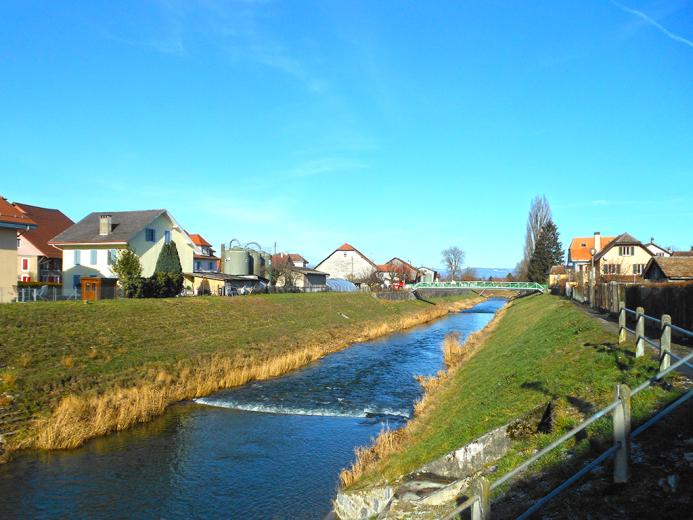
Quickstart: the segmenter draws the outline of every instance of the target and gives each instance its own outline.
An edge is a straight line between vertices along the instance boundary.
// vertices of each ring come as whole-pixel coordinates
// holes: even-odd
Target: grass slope
[[[104,396],[111,390],[112,400],[103,402],[111,408],[126,399],[142,399],[143,392],[138,396],[115,394],[117,390],[150,383],[162,387],[178,385],[177,391],[160,392],[152,398],[161,401],[153,409],[154,414],[171,399],[186,397],[258,376],[255,367],[292,353],[297,356],[271,369],[268,375],[276,375],[343,346],[345,342],[367,339],[382,329],[383,333],[415,322],[414,317],[431,319],[446,312],[447,303],[438,307],[416,301],[388,302],[363,294],[318,293],[265,295],[231,298],[209,297],[165,299],[102,301],[87,305],[80,302],[50,302],[0,306],[0,399],[5,394],[13,395],[12,411],[27,420],[48,415],[68,396]],[[95,413],[96,407],[77,409],[64,417],[69,421],[89,419],[81,416]],[[127,428],[129,418],[115,417],[116,424],[99,426],[103,430]],[[234,370],[241,371],[233,379],[228,375]],[[217,381],[198,381],[215,376]],[[314,351],[302,353],[308,345]],[[20,430],[29,426],[20,422]],[[147,420],[144,412],[139,420]]]
[[[517,444],[512,452],[502,460],[495,475],[499,476],[525,459],[538,447],[545,445],[578,423],[591,410],[595,411],[612,400],[616,383],[625,383],[634,386],[656,373],[657,364],[647,357],[636,360],[631,353],[632,346],[615,346],[616,338],[565,300],[546,295],[517,300],[488,336],[478,353],[457,367],[433,394],[427,397],[430,404],[406,427],[399,450],[378,462],[352,488],[359,488],[382,480],[391,481],[459,447],[490,430],[509,422],[555,396],[557,400],[557,427],[552,434],[537,434]],[[633,400],[633,413],[635,418],[648,414],[660,402],[670,399],[676,392],[658,388],[641,393]],[[595,425],[591,433],[598,436],[610,431],[609,418]],[[552,463],[568,448],[576,449],[569,441],[563,450],[559,450],[537,467]]]

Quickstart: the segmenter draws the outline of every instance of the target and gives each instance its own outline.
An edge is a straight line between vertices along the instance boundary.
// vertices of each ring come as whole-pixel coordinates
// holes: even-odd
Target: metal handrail
[[[490,490],[496,489],[525,470],[537,460],[619,406],[622,402],[619,397],[615,400],[551,443],[524,462],[495,481],[490,486]],[[583,476],[593,468],[599,465],[618,451],[621,447],[621,442],[616,443],[549,493],[536,502],[527,510],[516,519],[524,520],[540,509],[548,502]],[[689,361],[693,359],[693,352],[682,358],[667,350],[663,352],[676,361],[636,387],[630,393],[631,398],[660,380],[673,371],[684,365],[693,368]],[[632,440],[693,396],[693,389],[690,390],[660,411],[629,434]],[[477,495],[473,495],[444,518],[450,520],[482,499]],[[661,345],[644,336],[639,336],[639,338],[662,351]],[[623,308],[627,312],[648,318],[661,324],[661,320]],[[691,332],[665,322],[663,329],[667,326],[693,336]],[[623,326],[622,328],[637,336],[636,332]]]
[[[412,284],[407,284],[406,287],[412,290],[423,289],[474,289],[497,290],[530,290],[544,292],[548,290],[548,286],[533,282],[497,282],[478,280],[480,281],[460,281],[438,282],[419,282]]]

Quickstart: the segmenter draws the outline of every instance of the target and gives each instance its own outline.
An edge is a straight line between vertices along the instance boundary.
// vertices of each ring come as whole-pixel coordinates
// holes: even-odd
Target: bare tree
[[[452,281],[454,281],[455,277],[460,270],[465,258],[465,252],[460,248],[456,246],[452,246],[442,251],[442,261],[447,268]]]
[[[548,201],[545,196],[536,196],[532,201],[527,222],[524,248],[523,253],[523,258],[518,265],[516,270],[517,276],[521,279],[527,279],[528,273],[529,262],[534,252],[536,242],[542,229],[552,217],[551,210]]]

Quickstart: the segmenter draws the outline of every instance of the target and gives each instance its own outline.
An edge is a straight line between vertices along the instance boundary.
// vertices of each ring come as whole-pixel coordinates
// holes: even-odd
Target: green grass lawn
[[[106,300],[86,305],[81,302],[44,302],[0,305],[0,394],[9,393],[15,397],[14,406],[27,417],[45,415],[67,394],[100,393],[115,386],[127,387],[155,377],[160,369],[175,374],[186,362],[221,354],[242,366],[299,348],[306,342],[326,341],[352,338],[369,325],[393,320],[432,308],[429,304],[416,301],[390,302],[376,299],[364,293],[317,293],[264,295],[231,298],[205,297],[165,299]]]
[[[557,398],[557,427],[553,433],[536,435],[517,443],[511,453],[501,461],[494,475],[498,477],[530,456],[536,448],[546,445],[582,420],[583,415],[578,411],[593,408],[595,412],[613,399],[616,383],[625,383],[633,387],[657,372],[657,364],[648,357],[634,360],[632,344],[616,345],[616,336],[604,331],[599,324],[576,308],[572,303],[554,296],[545,295],[520,299],[511,306],[478,353],[462,364],[434,394],[429,407],[409,425],[400,450],[382,460],[352,487],[358,488],[375,482],[394,480],[488,432],[513,420],[553,397]],[[659,388],[643,392],[633,399],[634,421],[651,413],[658,404],[674,397],[676,390]],[[610,418],[594,424],[590,432],[592,437],[611,439]],[[556,462],[568,448],[576,449],[570,441],[565,447],[543,461],[537,468]],[[577,450],[586,450],[590,444],[584,440]]]

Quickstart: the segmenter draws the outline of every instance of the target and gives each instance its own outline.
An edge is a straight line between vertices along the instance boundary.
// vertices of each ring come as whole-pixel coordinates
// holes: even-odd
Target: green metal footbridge
[[[547,286],[534,282],[511,282],[489,281],[450,281],[446,282],[421,282],[413,284],[408,284],[406,287],[413,291],[420,289],[465,289],[483,291],[501,290],[505,291],[509,290],[516,291],[528,291],[545,293],[548,289]]]

